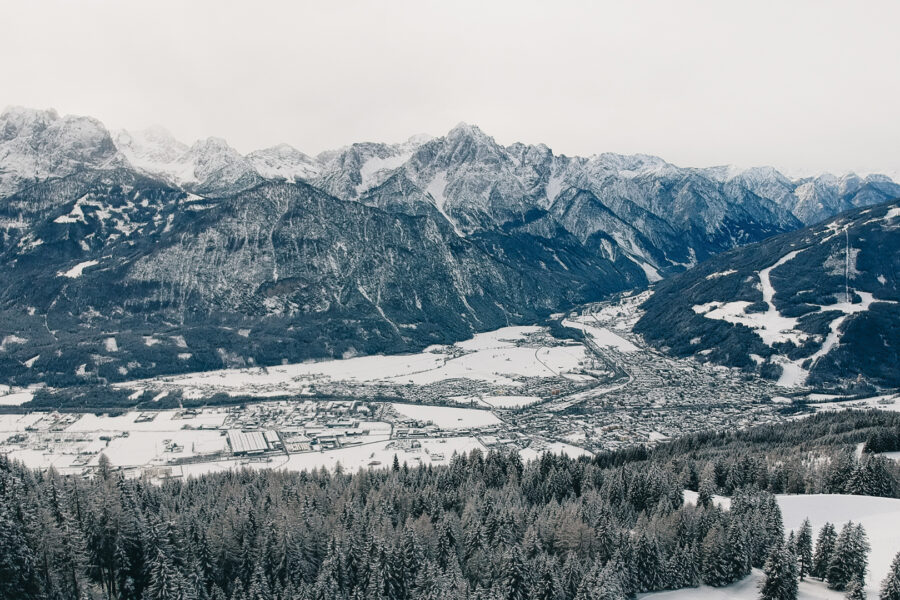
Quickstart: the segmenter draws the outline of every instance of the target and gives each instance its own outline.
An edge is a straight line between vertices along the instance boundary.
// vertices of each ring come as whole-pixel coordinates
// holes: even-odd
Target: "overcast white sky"
[[[587,155],[603,151],[652,153],[686,166],[771,164],[792,171],[900,171],[900,1],[790,1],[531,2],[403,1],[230,2],[224,1],[77,1],[59,2],[0,0],[0,105],[23,105],[96,116],[112,127],[138,128],[159,123],[183,140],[219,135],[243,152],[285,141],[310,154],[356,141],[399,141],[419,132],[441,135],[461,120],[474,123],[501,142],[544,142],[559,153]]]

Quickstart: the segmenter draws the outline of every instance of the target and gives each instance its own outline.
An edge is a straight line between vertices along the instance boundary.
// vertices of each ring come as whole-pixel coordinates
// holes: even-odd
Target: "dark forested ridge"
[[[778,378],[789,361],[809,372],[805,382],[809,386],[837,386],[842,384],[867,382],[884,387],[900,387],[900,296],[900,204],[897,200],[875,206],[849,211],[819,225],[777,236],[719,255],[687,271],[661,281],[642,308],[646,311],[634,328],[650,342],[678,356],[689,356],[759,372],[762,376]],[[729,320],[711,317],[708,309],[730,303],[737,314]],[[769,330],[770,343],[766,342],[758,327],[773,320],[779,324]],[[761,278],[765,270],[773,294],[767,303]],[[767,316],[754,321],[743,316],[764,312]],[[785,335],[770,337],[777,327]]]
[[[453,458],[449,466],[409,468],[405,465],[356,473],[237,471],[156,485],[145,479],[127,479],[105,467],[90,481],[30,470],[0,458],[0,598],[230,599],[234,600],[459,598],[584,600],[627,598],[638,592],[706,585],[721,586],[745,577],[752,567],[765,568],[770,592],[778,593],[786,578],[817,567],[833,588],[852,587],[866,535],[858,528],[846,526],[816,565],[806,541],[812,531],[785,541],[779,508],[769,491],[829,491],[897,495],[898,468],[878,456],[855,459],[847,442],[897,438],[900,416],[878,412],[850,412],[812,417],[781,428],[771,427],[739,433],[689,437],[652,450],[636,449],[576,460],[549,455],[524,465],[517,454],[475,452]],[[731,510],[721,510],[710,500],[713,492],[732,495]],[[699,489],[698,506],[683,503],[684,488]],[[836,489],[837,482],[857,481],[859,489]],[[787,465],[783,459],[793,443],[797,460]]]

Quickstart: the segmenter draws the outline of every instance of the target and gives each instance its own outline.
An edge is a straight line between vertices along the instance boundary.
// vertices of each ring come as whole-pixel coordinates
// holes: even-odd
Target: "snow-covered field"
[[[413,404],[392,404],[393,408],[404,417],[420,421],[432,423],[441,429],[457,429],[486,427],[500,424],[500,420],[491,412],[487,410]]]
[[[451,379],[464,378],[507,386],[518,386],[517,377],[548,377],[566,374],[578,368],[585,357],[586,349],[580,345],[552,346],[530,345],[518,346],[525,336],[542,330],[534,325],[504,328],[479,334],[454,346],[435,346],[417,354],[399,355],[380,355],[316,362],[310,362],[262,368],[230,369],[202,372],[116,384],[117,387],[132,389],[154,389],[179,388],[188,397],[202,397],[221,392],[252,395],[261,397],[279,394],[306,394],[316,381],[339,381],[359,383],[429,384]]]
[[[530,405],[541,401],[541,398],[536,396],[485,396],[480,399],[483,403],[495,408],[505,409],[518,408]]]
[[[625,353],[638,351],[640,349],[629,341],[618,335],[606,328],[588,324],[592,321],[590,317],[582,317],[578,320],[565,320],[561,323],[567,327],[579,329],[592,338],[593,342],[602,347],[609,347]]]
[[[401,464],[406,463],[411,467],[421,464],[445,464],[449,462],[454,452],[458,453],[469,452],[476,448],[486,452],[485,446],[474,437],[465,436],[448,438],[416,440],[420,447],[414,448],[409,444],[386,440],[346,447],[325,452],[309,452],[275,457],[271,462],[240,460],[226,460],[178,466],[177,474],[187,477],[245,467],[259,469],[278,469],[297,471],[324,468],[334,470],[339,463],[345,472],[354,472],[360,469],[389,467],[392,463],[395,454]]]
[[[638,595],[638,598],[651,600],[754,600],[759,598],[759,588],[763,580],[763,575],[761,571],[755,570],[748,577],[730,586],[722,588],[714,588],[707,586],[670,591]],[[813,580],[800,581],[797,600],[841,600],[845,598],[844,593],[829,590],[824,583]]]
[[[73,421],[59,431],[42,427],[53,416],[42,413],[31,413],[23,415],[0,415],[0,442],[15,434],[26,432],[26,428],[37,429],[29,434],[41,441],[31,441],[26,446],[7,444],[0,446],[1,451],[33,468],[46,468],[51,466],[64,471],[68,469],[78,472],[85,466],[96,465],[100,453],[105,454],[115,466],[132,467],[166,463],[169,459],[179,459],[226,450],[226,441],[221,431],[214,429],[224,424],[225,409],[205,409],[193,418],[176,418],[179,412],[174,410],[153,412],[154,419],[137,422],[142,413],[132,412],[117,416],[86,414],[69,416]]]
[[[799,528],[805,518],[809,518],[814,534],[814,539],[825,522],[831,522],[839,530],[847,521],[862,524],[866,531],[871,548],[866,584],[870,597],[875,597],[894,557],[900,550],[900,499],[849,495],[822,494],[818,495],[776,495],[781,510],[786,533]],[[720,590],[704,589],[703,593],[712,595],[691,595],[688,590],[646,596],[656,599],[686,600],[692,598],[726,599],[731,598],[756,598],[755,586],[745,585],[746,581]],[[809,598],[842,598],[842,595],[821,595],[833,593],[813,581],[806,589]],[[685,491],[685,502],[696,503],[697,492]],[[731,504],[728,498],[716,497],[714,501],[725,509]]]
[[[900,394],[885,394],[857,400],[846,401],[824,402],[813,404],[814,408],[818,411],[843,410],[849,409],[872,408],[888,411],[900,411]]]
[[[5,394],[2,388],[0,391],[0,406],[18,406],[33,399],[33,392],[29,391],[17,391],[13,392],[8,389]]]
[[[560,442],[544,442],[528,448],[522,449],[520,452],[523,461],[535,460],[545,453],[549,452],[555,454],[564,454],[572,458],[577,458],[581,456],[592,456],[592,453],[583,448]]]

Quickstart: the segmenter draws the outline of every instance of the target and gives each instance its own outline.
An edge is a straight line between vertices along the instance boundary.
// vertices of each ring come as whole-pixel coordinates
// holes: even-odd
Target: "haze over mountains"
[[[640,288],[726,250],[796,229],[851,208],[871,205],[900,196],[900,186],[883,176],[829,175],[794,181],[774,169],[680,168],[653,156],[601,154],[586,158],[557,155],[544,145],[500,145],[475,126],[461,124],[440,138],[418,136],[400,144],[360,143],[311,157],[286,144],[242,155],[218,137],[183,145],[161,129],[111,133],[95,119],[13,107],[0,114],[0,275],[7,284],[0,294],[0,315],[6,324],[0,362],[8,383],[110,380],[237,365],[278,363],[313,357],[407,351],[511,323],[534,322],[554,312],[616,292]]]

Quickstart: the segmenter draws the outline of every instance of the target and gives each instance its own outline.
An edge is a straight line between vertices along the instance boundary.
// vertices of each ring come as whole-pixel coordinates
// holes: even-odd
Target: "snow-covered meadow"
[[[823,525],[829,521],[839,530],[849,520],[864,526],[871,547],[866,583],[870,597],[877,597],[881,582],[887,574],[891,562],[900,549],[900,499],[863,496],[828,494],[810,495],[776,495],[781,510],[785,531],[798,530],[804,519],[810,519],[814,540]],[[712,600],[747,599],[758,597],[757,583],[762,575],[756,572],[748,578],[732,586],[720,589],[708,588],[651,594],[644,596],[656,600],[687,600],[693,598],[700,598]],[[801,598],[814,599],[844,598],[843,594],[829,590],[821,582],[810,581],[801,584]],[[697,492],[684,491],[685,502],[697,503]],[[729,507],[730,499],[716,496],[714,502],[725,509]]]
[[[343,382],[359,384],[404,384],[425,385],[452,379],[469,379],[500,386],[520,386],[519,377],[550,377],[568,374],[580,367],[586,356],[584,345],[547,345],[522,343],[527,335],[540,332],[542,328],[534,326],[516,326],[477,334],[471,339],[448,346],[434,346],[416,354],[394,355],[378,355],[267,367],[218,370],[121,383],[115,386],[127,389],[179,389],[188,397],[202,397],[221,392],[262,397],[280,394],[289,395],[309,394],[310,386],[318,382]]]

